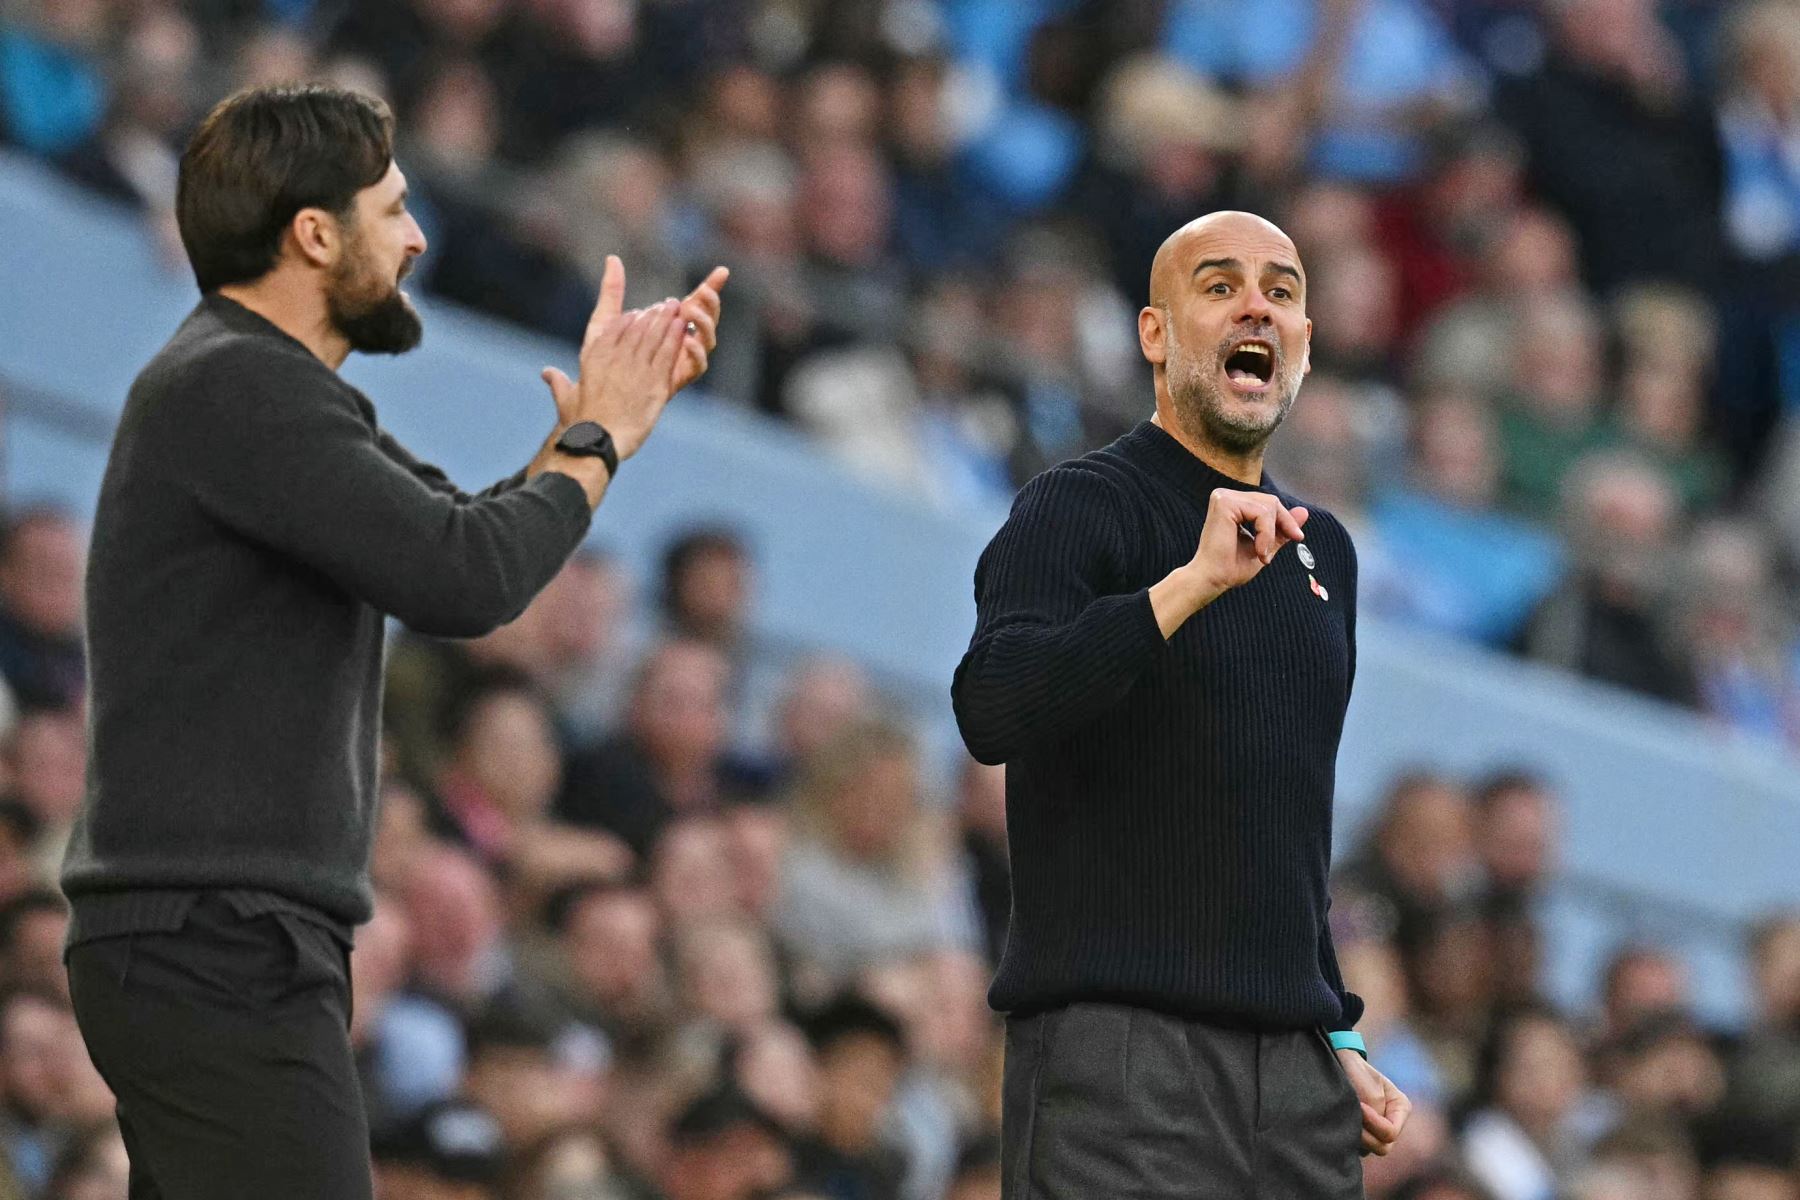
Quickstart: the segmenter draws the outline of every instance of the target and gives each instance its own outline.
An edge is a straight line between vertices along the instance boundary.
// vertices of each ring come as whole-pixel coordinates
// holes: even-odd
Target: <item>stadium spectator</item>
[[[378,1194],[386,1200],[499,1200],[498,1184],[504,1168],[504,1146],[501,1130],[493,1116],[476,1105],[454,1099],[430,1106],[393,1129],[375,1134],[372,1149]]]
[[[1503,769],[1481,780],[1474,790],[1474,841],[1490,895],[1533,900],[1546,889],[1557,866],[1555,857],[1560,806],[1547,781],[1527,770]]]
[[[0,902],[0,988],[21,988],[67,999],[68,981],[62,962],[62,950],[68,927],[68,906],[60,894],[50,888],[36,887]]]
[[[962,831],[962,843],[979,913],[989,962],[998,962],[1004,948],[1010,911],[1010,872],[1005,823],[1005,769],[986,765],[969,758],[963,762],[959,778],[958,809]]]
[[[1731,354],[1722,358],[1715,410],[1725,446],[1738,466],[1752,470],[1763,458],[1763,451],[1783,411],[1794,412],[1795,386],[1779,365],[1795,346],[1794,318],[1800,311],[1800,167],[1791,151],[1800,123],[1795,79],[1800,78],[1800,37],[1788,6],[1778,1],[1736,4],[1723,20],[1720,86],[1715,104],[1724,161],[1722,219],[1735,283],[1722,300],[1724,322],[1731,331]]]
[[[477,683],[464,693],[450,718],[451,755],[435,781],[433,813],[440,833],[468,849],[491,868],[504,871],[509,906],[519,913],[534,913],[553,891],[578,879],[623,876],[633,865],[632,851],[613,835],[561,824],[549,812],[562,783],[562,759],[547,706],[535,688],[524,677],[497,673]]]
[[[629,885],[591,883],[564,898],[555,927],[561,949],[555,960],[559,975],[551,981],[576,1019],[600,1028],[617,1040],[650,1035],[674,1019],[673,985],[661,955],[663,922],[654,900],[644,890]]]
[[[124,1144],[115,1122],[105,1121],[82,1130],[69,1140],[59,1154],[44,1195],[44,1200],[112,1200],[127,1193],[129,1182],[129,1162]],[[6,1194],[0,1184],[0,1197]]]
[[[1659,473],[1626,452],[1608,452],[1583,460],[1571,473],[1564,491],[1564,519],[1572,560],[1567,576],[1534,612],[1522,633],[1522,648],[1530,656],[1624,688],[1679,703],[1691,703],[1696,693],[1691,671],[1671,644],[1657,613],[1671,580],[1665,566],[1676,539],[1677,498]]]
[[[1550,1012],[1527,1010],[1500,1017],[1482,1053],[1481,1072],[1475,1091],[1478,1107],[1468,1120],[1462,1136],[1463,1151],[1471,1171],[1500,1200],[1554,1200],[1581,1152],[1574,1118],[1587,1086],[1585,1066],[1572,1033]]]
[[[948,829],[921,794],[917,747],[909,736],[892,724],[874,720],[851,728],[813,757],[793,796],[793,825],[775,919],[776,929],[789,951],[833,981],[844,981],[856,970],[892,956],[975,946],[978,938],[966,878],[952,852]]]
[[[1607,440],[1602,418],[1607,402],[1604,371],[1604,329],[1598,310],[1577,295],[1567,294],[1558,299],[1539,302],[1521,315],[1516,335],[1515,366],[1508,392],[1500,407],[1500,445],[1503,463],[1502,492],[1508,506],[1540,520],[1554,511],[1565,477],[1575,462]]]
[[[86,738],[82,719],[78,711],[45,709],[25,715],[17,721],[5,746],[11,784],[6,795],[29,813],[33,830],[31,852],[41,871],[50,871],[60,859],[86,785]]]
[[[1512,82],[1498,97],[1498,110],[1526,141],[1531,186],[1569,219],[1581,240],[1586,278],[1603,293],[1640,279],[1660,279],[1709,290],[1716,280],[1721,248],[1717,220],[1721,164],[1716,132],[1705,104],[1688,79],[1678,48],[1650,0],[1573,0],[1554,11],[1554,46],[1541,70]]]
[[[60,996],[15,988],[0,998],[0,1145],[16,1176],[32,1195],[47,1187],[59,1152],[85,1129],[113,1118],[113,1098],[88,1058],[72,1013]]]
[[[687,531],[671,541],[664,552],[661,567],[660,609],[669,637],[690,639],[710,645],[731,658],[742,652],[754,586],[753,566],[747,546],[736,532],[723,528],[700,528]]]
[[[1651,945],[1628,944],[1615,951],[1606,963],[1601,976],[1601,1008],[1596,1036],[1602,1043],[1622,1036],[1649,1018],[1672,1013],[1683,1014],[1690,1009],[1690,987],[1686,966],[1668,951]]]
[[[1700,709],[1727,727],[1800,746],[1800,636],[1777,596],[1781,586],[1773,561],[1775,548],[1756,526],[1739,522],[1713,521],[1695,531],[1687,544],[1682,579],[1674,604],[1679,644],[1685,647],[1695,679]]]
[[[353,1005],[350,1034],[371,1128],[380,1130],[411,1116],[429,1104],[451,1098],[456,1094],[466,1065],[462,1026],[449,1009],[408,987],[412,974],[412,926],[394,900],[379,896],[371,920],[358,930],[351,966]]]
[[[1449,778],[1420,771],[1393,782],[1376,816],[1373,828],[1342,869],[1337,883],[1348,893],[1382,904],[1387,926],[1404,932],[1452,903],[1471,897],[1479,884],[1479,863],[1475,853],[1472,806],[1467,790]]]
[[[881,1140],[881,1125],[905,1068],[905,1043],[900,1026],[878,1008],[847,994],[812,1016],[807,1030],[819,1062],[820,1093],[819,1126],[815,1136],[797,1139],[794,1157],[796,1179],[832,1200],[900,1200],[905,1167],[898,1154]]]
[[[35,508],[11,516],[0,539],[0,671],[21,710],[66,709],[80,701],[85,690],[85,662],[82,644],[82,578],[85,536],[70,516],[52,508]]]
[[[426,994],[465,1016],[473,1015],[512,982],[514,961],[504,937],[504,913],[498,884],[468,852],[440,842],[419,855],[400,883],[397,898],[413,933],[413,980]]]
[[[770,1194],[790,1180],[791,1161],[781,1128],[742,1096],[724,1089],[696,1100],[673,1122],[671,1152],[661,1178],[661,1200],[749,1200]]]
[[[511,997],[492,1005],[468,1026],[468,1063],[462,1086],[463,1096],[493,1115],[505,1156],[514,1157],[557,1130],[594,1122],[602,1110],[610,1058],[603,1039],[578,1025],[560,1020],[552,1010]]]
[[[1561,553],[1552,535],[1531,522],[1498,510],[1501,469],[1499,428],[1492,410],[1475,396],[1459,390],[1439,389],[1416,398],[1412,413],[1410,479],[1391,482],[1373,499],[1369,515],[1378,537],[1408,547],[1406,566],[1377,577],[1369,608],[1424,626],[1503,646],[1554,583]]]
[[[1522,205],[1503,216],[1480,245],[1476,289],[1442,309],[1419,334],[1411,373],[1425,385],[1461,389],[1483,398],[1503,392],[1512,383],[1514,353],[1512,344],[1521,316],[1540,303],[1554,303],[1578,286],[1576,241],[1566,223],[1541,207]]]
[[[556,814],[576,825],[605,831],[622,839],[641,857],[648,856],[665,827],[679,815],[712,812],[725,802],[730,784],[726,751],[729,716],[726,705],[730,666],[723,654],[709,643],[684,637],[658,645],[640,664],[627,711],[616,734],[571,757]]]
[[[1728,1058],[1727,1091],[1723,1107],[1725,1117],[1745,1138],[1793,1138],[1800,1125],[1800,915],[1778,912],[1755,924],[1750,937],[1753,994],[1756,1002],[1755,1020]]]

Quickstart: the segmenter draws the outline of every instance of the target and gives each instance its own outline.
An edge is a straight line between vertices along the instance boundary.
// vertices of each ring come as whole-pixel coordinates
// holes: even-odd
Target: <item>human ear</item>
[[[1138,329],[1142,354],[1151,364],[1160,366],[1166,364],[1166,315],[1162,309],[1152,306],[1147,306],[1140,310],[1138,317]]]
[[[1308,319],[1305,326],[1305,341],[1303,349],[1302,368],[1303,377],[1311,371],[1310,351],[1313,323]]]
[[[321,208],[307,207],[298,211],[289,226],[289,235],[297,252],[305,262],[316,267],[327,268],[335,263],[341,247],[342,232],[334,215]]]

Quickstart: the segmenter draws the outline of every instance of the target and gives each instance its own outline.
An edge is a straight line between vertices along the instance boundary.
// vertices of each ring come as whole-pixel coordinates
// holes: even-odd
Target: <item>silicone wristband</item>
[[[1327,1038],[1333,1050],[1353,1050],[1366,1060],[1368,1056],[1364,1040],[1360,1034],[1354,1030],[1330,1031]]]

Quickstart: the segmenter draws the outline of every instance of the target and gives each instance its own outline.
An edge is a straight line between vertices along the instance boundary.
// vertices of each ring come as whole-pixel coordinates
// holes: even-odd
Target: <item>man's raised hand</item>
[[[1265,493],[1218,488],[1210,494],[1208,510],[1193,567],[1220,592],[1250,582],[1288,542],[1304,540],[1303,527],[1310,513],[1304,507],[1286,508],[1277,497]],[[1246,536],[1243,526],[1254,530],[1254,536]]]
[[[642,310],[622,311],[626,272],[617,256],[608,256],[596,305],[585,332],[579,358],[579,379],[573,382],[557,368],[546,368],[542,374],[555,399],[561,428],[582,421],[596,421],[610,433],[621,461],[641,448],[677,385],[677,364],[685,342],[700,340],[684,333],[688,319],[681,304],[671,299]],[[717,289],[711,292],[716,322]],[[704,370],[704,354],[699,369]]]
[[[1221,488],[1213,490],[1195,557],[1149,589],[1153,611],[1164,638],[1171,637],[1183,623],[1225,591],[1251,581],[1287,542],[1304,540],[1303,528],[1310,514],[1305,507],[1286,508],[1277,497],[1265,493]]]

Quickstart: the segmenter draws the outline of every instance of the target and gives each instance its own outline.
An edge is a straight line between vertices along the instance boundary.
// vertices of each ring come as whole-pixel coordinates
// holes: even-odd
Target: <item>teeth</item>
[[[1252,353],[1265,357],[1269,357],[1270,351],[1267,346],[1258,344],[1242,344],[1234,349],[1234,353]]]

